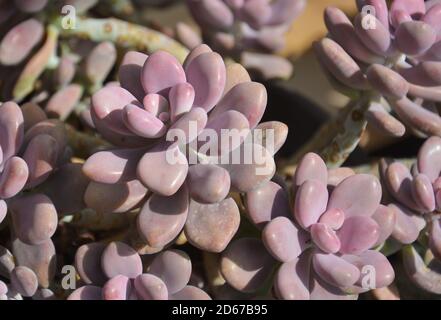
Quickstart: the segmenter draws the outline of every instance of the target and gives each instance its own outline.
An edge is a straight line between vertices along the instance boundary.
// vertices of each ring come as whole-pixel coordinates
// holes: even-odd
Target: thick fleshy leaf
[[[270,221],[265,227],[262,232],[262,240],[265,246],[274,258],[282,262],[288,262],[297,258],[305,249],[308,246],[309,238],[308,234],[294,225],[292,221],[285,217],[277,217]]]
[[[130,131],[139,136],[152,139],[154,138],[158,138],[164,135],[166,131],[166,127],[162,121],[152,114],[142,108],[132,104],[129,104],[124,107],[122,114],[122,119],[124,123]]]
[[[273,154],[277,153],[284,144],[288,136],[288,126],[282,122],[276,121],[270,121],[261,123],[252,131],[254,141],[262,145],[268,150],[272,151]]]
[[[193,107],[195,99],[195,90],[193,86],[189,83],[185,82],[186,83],[180,83],[171,88],[169,93],[170,109],[170,117],[172,122],[174,122],[183,114],[189,111]]]
[[[402,12],[407,15],[415,19],[419,19],[420,18],[424,15],[426,11],[425,4],[423,0],[397,0],[392,3],[390,7],[390,10],[392,14],[396,12]],[[398,22],[393,19],[391,19],[391,23],[396,27]]]
[[[131,279],[123,275],[117,275],[107,281],[104,285],[102,289],[102,294],[103,300],[129,300],[132,292],[132,286]]]
[[[112,69],[117,58],[117,54],[115,46],[112,42],[108,41],[103,41],[96,45],[86,58],[84,68],[85,74],[90,83],[97,85],[101,84],[107,77]]]
[[[188,285],[178,292],[174,294],[169,297],[170,300],[211,300],[211,298],[206,292],[199,288],[194,286]]]
[[[215,117],[229,110],[235,110],[245,115],[248,120],[250,128],[254,128],[260,121],[266,108],[267,100],[267,93],[265,88],[262,84],[255,82],[244,82],[236,85],[229,91],[226,94],[212,111],[210,115],[210,120]]]
[[[0,106],[0,143],[3,154],[3,161],[7,160],[11,157],[16,154],[22,144],[24,132],[24,121],[22,113],[19,106],[14,102],[6,102]]]
[[[178,145],[175,144],[168,147],[160,146],[146,152],[139,161],[137,168],[137,175],[140,181],[150,190],[164,196],[170,196],[177,192],[184,182],[188,171],[188,163],[186,157],[179,149]],[[155,171],[151,169],[155,167]]]
[[[98,213],[114,213],[127,212],[139,203],[144,198],[147,193],[147,189],[137,180],[133,180],[128,182],[113,184],[105,184],[93,181],[89,183],[84,194],[84,201],[88,208],[94,209]]]
[[[59,148],[57,141],[51,136],[47,134],[42,134],[35,137],[29,142],[23,155],[23,158],[26,162],[28,167],[29,175],[26,187],[29,188],[35,187],[45,181],[51,173],[56,167],[59,156],[62,151]]]
[[[428,176],[428,177],[432,183],[439,177],[441,176],[441,137],[429,137],[423,145],[419,150],[417,163],[419,172],[420,172]]]
[[[189,242],[195,246],[205,251],[214,252],[221,252],[224,250],[238,230],[240,222],[240,214],[236,203],[232,198],[228,198],[218,203],[212,204],[200,204],[193,200],[191,201],[187,220],[185,224],[185,234]]]
[[[422,61],[416,65],[407,68],[403,68],[398,70],[403,77],[409,82],[416,85],[422,86],[433,87],[441,85],[441,63],[434,61]]]
[[[104,250],[101,256],[101,266],[104,273],[108,278],[111,278],[118,275],[124,275],[132,279],[136,278],[136,277],[142,273],[142,262],[140,257],[136,251],[132,248],[126,244],[122,242],[117,241],[109,243]]]
[[[224,62],[222,58],[219,54],[212,52],[208,52],[200,55],[196,57],[187,65],[185,69],[188,83],[192,85],[195,91],[194,106],[203,108],[208,112],[213,108],[222,96],[224,90],[226,79],[226,71]]]
[[[371,86],[385,96],[394,99],[400,99],[405,96],[408,92],[409,86],[406,80],[398,73],[389,68],[379,64],[373,64],[368,68],[366,74],[367,78]]]
[[[298,223],[305,229],[309,228],[313,224],[317,222],[322,214],[325,212],[328,201],[328,192],[326,186],[321,182],[317,180],[307,180],[297,189],[294,207],[294,215]]]
[[[136,167],[139,160],[145,152],[143,150],[131,149],[122,149],[118,150],[101,151],[94,154],[86,160],[83,166],[83,173],[89,178],[94,181],[104,183],[110,183],[108,184],[134,180],[136,177]]]
[[[165,284],[168,290],[169,294],[173,294],[183,289],[190,279],[192,267],[191,261],[188,255],[184,252],[180,250],[167,250],[155,257],[148,271],[152,274],[160,278]]]
[[[201,164],[197,164],[190,167],[188,172],[187,181],[191,197],[198,202],[203,203],[217,203],[224,199],[227,195],[230,189],[231,180],[228,171],[221,167],[214,165],[206,164],[208,165]]]
[[[435,210],[435,204],[436,206],[434,192],[431,182],[427,176],[423,174],[419,174],[414,177],[412,181],[411,190],[413,198],[418,205],[420,207],[426,212],[431,212]]]
[[[29,245],[16,238],[12,242],[12,250],[17,266],[25,266],[33,270],[36,275],[37,275],[39,286],[44,288],[48,288],[56,272],[56,256],[55,247],[51,239],[47,240],[40,244],[36,245]]]
[[[437,220],[432,221],[429,232],[429,246],[433,254],[437,259],[441,260],[441,222],[439,219]]]
[[[81,98],[83,93],[83,87],[77,84],[70,84],[55,93],[49,100],[46,105],[45,110],[50,117],[54,118],[58,118],[64,121],[71,114],[75,107],[79,102]]]
[[[404,135],[406,131],[406,127],[399,121],[387,111],[385,109],[382,105],[375,103],[371,103],[368,110],[366,112],[366,118],[370,124],[376,129],[385,134],[395,137],[400,137]]]
[[[184,68],[184,69],[198,56],[204,53],[212,52],[212,51],[208,45],[204,44],[200,44],[200,45],[196,47],[192,50],[190,52],[187,56],[183,64]]]
[[[310,231],[312,240],[316,246],[326,253],[335,253],[340,250],[341,244],[340,240],[335,231],[327,225],[322,223],[316,223],[310,226]]]
[[[314,269],[317,274],[324,280],[330,284],[339,287],[345,287],[353,285],[359,278],[360,272],[357,267],[337,256],[331,254],[315,253],[314,252],[312,260]]]
[[[381,185],[377,178],[371,175],[363,174],[357,174],[347,178],[334,189],[330,196],[327,209],[331,209],[334,208],[343,210],[346,218],[357,215],[371,216],[375,211],[380,203],[382,192]]]
[[[13,269],[10,275],[11,285],[18,293],[25,297],[29,297],[33,296],[36,291],[38,287],[38,282],[37,277],[33,271],[29,268],[24,266],[19,266]]]
[[[0,275],[6,278],[7,278],[10,273],[15,267],[15,260],[11,252],[6,248],[2,246],[0,246]]]
[[[418,55],[422,54],[428,50],[435,43],[436,39],[436,33],[434,29],[428,24],[422,21],[407,21],[400,23],[395,33],[395,43],[398,48],[404,53],[410,55]]]
[[[366,14],[361,14],[357,15],[354,22],[354,26],[356,33],[363,44],[372,51],[380,55],[385,55],[391,48],[391,38],[390,33],[388,28],[388,24],[384,25],[381,22],[376,16],[377,15],[372,15],[368,17],[370,24],[376,26],[371,28],[365,28],[362,21],[366,18]]]
[[[57,229],[58,218],[56,210],[51,200],[46,196],[42,194],[31,194],[29,195],[25,195],[15,198],[11,202],[9,207],[12,212],[12,218],[15,233],[21,241],[31,245],[36,245],[41,244],[50,239]]]
[[[247,71],[241,64],[237,63],[231,63],[233,64],[228,64],[226,68],[226,82],[224,90],[224,94],[231,90],[233,87],[240,83],[247,82],[251,82],[251,79]]]
[[[31,18],[20,23],[11,28],[3,38],[0,44],[0,63],[4,65],[16,65],[23,61],[37,44],[42,40],[44,33],[44,29],[42,24],[38,20]]]
[[[418,237],[420,232],[426,225],[425,221],[423,217],[414,213],[408,209],[403,206],[396,204],[389,204],[389,208],[395,211],[396,221],[392,235],[396,240],[402,243],[407,244],[414,242]]]
[[[331,229],[336,230],[340,229],[344,222],[345,218],[344,212],[342,210],[333,208],[333,209],[328,210],[326,211],[320,216],[319,223],[324,224],[331,228]]]
[[[170,88],[176,85],[176,84],[186,82],[186,76],[181,64],[179,62],[173,55],[164,51],[157,51],[148,57],[141,71],[141,83],[146,93],[154,93],[167,94]]]
[[[137,225],[138,231],[147,244],[156,248],[163,247],[175,239],[181,231],[187,218],[189,205],[189,199],[187,187],[184,185],[173,196],[162,196],[157,194],[153,194],[144,205],[137,219]]]
[[[241,238],[231,243],[222,255],[221,262],[221,272],[227,283],[237,290],[248,293],[257,291],[269,277],[273,268],[274,261],[270,254],[266,251],[264,246],[259,239],[249,238]]]
[[[195,140],[205,127],[207,123],[207,115],[205,110],[198,107],[194,107],[188,112],[182,115],[169,129],[167,133],[166,140],[169,141],[177,142],[178,145],[182,146],[190,143]]]
[[[372,216],[372,219],[376,221],[379,227],[379,234],[378,239],[375,246],[379,245],[385,242],[391,235],[394,229],[396,221],[395,211],[389,207],[380,204],[376,211]]]
[[[99,287],[91,285],[87,285],[82,287],[81,287],[72,292],[68,297],[67,300],[102,300],[102,289]]]
[[[24,130],[26,131],[39,122],[47,119],[47,117],[45,113],[42,108],[41,108],[36,104],[31,102],[27,102],[29,103],[26,103],[21,106],[21,110],[23,114],[24,122]]]
[[[77,70],[76,69],[76,65],[72,56],[66,55],[67,56],[62,56],[58,65],[54,72],[54,81],[56,85],[56,86],[61,88],[64,87],[70,83],[73,79]]]
[[[251,191],[246,194],[246,206],[249,219],[256,225],[261,228],[265,226],[270,221],[280,216],[286,217],[290,217],[291,213],[288,196],[285,190],[277,183],[270,181],[269,182],[256,189]]]
[[[346,293],[341,289],[332,285],[323,280],[319,275],[314,272],[311,272],[310,287],[310,299],[313,300],[357,300],[358,296],[356,295],[351,295]]]
[[[144,90],[141,84],[141,71],[144,64],[148,57],[147,55],[140,52],[132,51],[128,51],[124,56],[118,71],[118,76],[121,86],[133,94],[140,101],[142,100],[145,94]]]
[[[67,144],[67,134],[65,126],[65,123],[57,119],[49,119],[37,123],[28,130],[26,132],[24,139],[23,146],[25,146],[35,137],[41,134],[47,134],[52,136],[57,142],[59,150],[64,151]]]
[[[291,261],[283,263],[278,270],[275,276],[274,287],[278,297],[285,300],[310,300],[309,289],[309,283],[311,263],[309,255],[302,255],[302,256]]]
[[[358,255],[370,248],[378,241],[379,235],[379,227],[375,220],[366,216],[351,216],[346,218],[341,228],[336,232],[341,243],[340,252],[346,254],[353,254]]]
[[[146,300],[168,300],[168,291],[166,286],[164,282],[158,277],[154,275],[150,274],[142,274],[137,277],[134,281],[135,290],[137,295],[139,299]]]
[[[295,174],[293,178],[293,184],[298,187],[308,180],[316,180],[320,182],[325,185],[327,184],[328,176],[328,171],[326,165],[320,156],[314,153],[308,153],[303,156],[298,165]]]
[[[395,162],[388,166],[386,173],[386,181],[388,188],[392,195],[396,199],[410,208],[416,210],[420,209],[415,202],[412,195],[412,182],[413,178],[411,174],[409,169],[400,162]]]
[[[103,252],[106,247],[106,244],[99,242],[95,242],[81,245],[76,252],[75,257],[75,266],[76,270],[84,283],[89,284],[95,284],[100,286],[104,284],[107,278],[103,272],[101,266],[101,257]]]
[[[14,196],[23,189],[28,178],[29,171],[26,163],[23,159],[14,156],[5,163],[3,171],[0,177],[0,197],[4,199],[10,198]]]

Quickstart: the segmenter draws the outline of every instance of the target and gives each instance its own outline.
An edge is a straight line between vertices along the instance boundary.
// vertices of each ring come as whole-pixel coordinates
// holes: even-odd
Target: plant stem
[[[145,52],[151,53],[160,50],[165,50],[172,54],[182,63],[190,51],[177,41],[159,32],[140,25],[127,22],[119,19],[113,18],[98,19],[85,17],[77,19],[75,28],[71,29],[66,29],[62,28],[60,18],[54,23],[59,29],[61,37],[77,37],[86,39],[97,42],[106,41],[110,41],[121,47],[130,48]]]

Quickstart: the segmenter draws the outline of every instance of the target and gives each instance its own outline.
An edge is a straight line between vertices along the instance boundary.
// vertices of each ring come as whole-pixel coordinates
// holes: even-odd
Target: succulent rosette
[[[380,167],[381,176],[390,196],[388,207],[394,211],[397,218],[392,237],[399,243],[406,245],[403,250],[404,266],[410,277],[417,285],[430,292],[441,295],[441,289],[438,284],[441,276],[436,267],[430,268],[430,261],[434,264],[441,262],[441,223],[439,217],[441,206],[441,138],[434,136],[426,140],[419,151],[417,160],[410,169],[404,164],[398,161],[392,161],[382,160]],[[426,249],[424,261],[416,249],[419,243]],[[414,246],[410,245],[418,240],[418,244]]]
[[[306,1],[302,0],[277,0],[273,1],[265,0],[240,1],[220,0],[187,0],[187,5],[195,20],[200,25],[204,40],[222,53],[239,58],[240,62],[248,68],[260,71],[263,77],[281,77],[286,78],[291,75],[292,68],[288,62],[280,58],[269,54],[281,50],[285,45],[285,35],[294,20],[304,9]],[[193,37],[182,37],[185,42]],[[265,69],[265,62],[272,65]]]
[[[64,125],[61,121],[54,119],[47,119],[43,110],[33,103],[26,104],[21,108],[14,102],[6,102],[0,106],[0,120],[2,160],[1,188],[2,221],[8,209],[10,216],[9,222],[11,234],[11,251],[0,246],[0,275],[10,280],[0,293],[0,299],[20,299],[45,293],[55,274],[55,247],[51,239],[58,226],[58,214],[71,214],[85,208],[81,197],[71,197],[72,192],[84,193],[87,180],[82,174],[81,165],[68,163],[70,159],[67,144],[67,138]]]
[[[78,248],[75,257],[75,265],[83,284],[69,295],[68,300],[172,300],[176,299],[183,300],[210,300],[209,295],[203,290],[191,284],[192,264],[189,256],[183,251],[174,249],[163,251],[144,266],[142,259],[136,251],[125,243],[116,241],[108,244],[100,242],[88,243]]]
[[[221,271],[227,283],[237,290],[244,292],[256,292],[270,279],[271,272],[275,270],[275,275],[272,281],[275,297],[282,299],[354,299],[360,293],[390,285],[394,279],[394,271],[387,258],[375,249],[391,235],[395,220],[393,212],[380,204],[382,192],[380,183],[375,176],[364,174],[355,174],[350,168],[341,168],[328,171],[322,159],[314,153],[309,153],[303,157],[298,166],[293,181],[294,202],[291,208],[289,201],[289,196],[285,186],[271,181],[260,188],[247,193],[246,198],[247,213],[251,221],[262,230],[261,238],[241,238],[231,243],[222,255],[221,264]],[[372,272],[369,284],[365,276]]]
[[[204,44],[191,51],[183,65],[167,52],[159,51],[149,56],[138,52],[127,52],[119,70],[120,85],[108,85],[92,95],[91,115],[97,131],[106,139],[119,148],[94,153],[84,164],[83,171],[92,181],[86,190],[85,201],[89,207],[108,212],[125,212],[143,205],[137,219],[137,228],[145,244],[158,251],[173,241],[184,228],[187,239],[194,245],[202,250],[220,252],[225,248],[239,227],[240,215],[236,203],[229,195],[229,191],[246,192],[263,184],[273,176],[275,169],[273,155],[284,142],[287,135],[287,126],[277,122],[259,123],[265,110],[267,97],[265,86],[250,80],[248,74],[239,64],[233,64],[226,67],[221,57]],[[261,128],[264,133],[270,128],[274,133],[274,148],[267,150],[263,145],[264,139],[249,140],[250,132]],[[242,152],[237,162],[229,161],[233,153],[244,149],[260,153],[263,161],[244,161]],[[235,140],[227,143],[223,139],[223,132],[241,133]],[[259,168],[268,170],[259,175]]]
[[[393,136],[403,136],[406,126],[415,134],[423,136],[441,136],[441,118],[435,103],[441,102],[441,61],[441,1],[407,0],[396,0],[388,2],[384,0],[361,0],[356,2],[360,10],[353,22],[338,8],[330,7],[325,10],[325,22],[329,32],[329,36],[316,43],[315,50],[322,65],[338,83],[370,96],[366,117],[371,124],[383,132]]]

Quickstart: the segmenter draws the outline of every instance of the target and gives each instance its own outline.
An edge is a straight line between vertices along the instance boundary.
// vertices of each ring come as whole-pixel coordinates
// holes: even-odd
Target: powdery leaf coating
[[[103,285],[107,279],[101,268],[101,257],[103,252],[106,247],[105,243],[98,242],[83,245],[76,250],[75,259],[75,266],[76,270],[81,278],[86,284],[90,284]]]
[[[143,274],[134,279],[134,284],[136,292],[138,298],[144,300],[168,300],[168,292],[167,288],[165,284],[161,279],[154,275],[150,274]]]
[[[123,275],[117,275],[106,282],[102,288],[102,296],[103,300],[129,300],[131,295],[132,287],[131,279]]]
[[[99,287],[91,285],[87,285],[82,287],[81,287],[72,292],[67,299],[68,300],[102,300],[102,289]]]
[[[194,286],[188,285],[178,292],[174,294],[169,297],[170,300],[211,300],[211,298],[206,292],[199,288]]]
[[[226,247],[238,230],[240,222],[240,214],[236,203],[232,198],[228,198],[218,203],[212,204],[200,204],[193,200],[191,201],[187,220],[185,224],[185,234],[189,242],[195,246],[205,251],[214,252],[222,252]]]
[[[20,294],[25,297],[29,297],[33,296],[36,291],[38,287],[38,282],[37,277],[33,271],[29,267],[19,266],[12,270],[10,277],[11,277],[11,284],[14,289]]]

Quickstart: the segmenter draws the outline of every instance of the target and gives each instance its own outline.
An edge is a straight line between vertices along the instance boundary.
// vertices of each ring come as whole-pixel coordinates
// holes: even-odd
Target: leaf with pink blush
[[[180,145],[191,144],[199,135],[203,131],[206,126],[207,122],[207,114],[205,110],[198,107],[194,107],[188,112],[182,115],[169,129],[166,137],[167,141],[175,141]]]
[[[46,134],[52,136],[57,142],[59,150],[64,150],[67,145],[67,134],[64,122],[57,119],[48,119],[39,122],[26,131],[22,148],[24,148],[28,145],[31,140],[37,136],[42,134]]]
[[[185,223],[185,234],[189,242],[196,247],[202,250],[210,252],[222,252],[227,246],[238,230],[240,223],[240,215],[238,207],[233,198],[226,198],[218,203],[210,204],[202,204],[195,201],[191,200],[187,221]]]
[[[437,2],[434,2],[434,6],[433,4],[427,11],[422,19],[425,23],[429,24],[437,33],[438,38],[439,38],[441,30],[441,24],[438,22],[441,21],[441,3]]]
[[[309,289],[309,283],[311,263],[309,255],[304,254],[298,258],[288,262],[283,263],[279,268],[276,273],[274,281],[274,287],[276,294],[280,299],[287,300],[310,300]]]
[[[85,285],[73,291],[67,298],[67,300],[102,300],[102,288],[96,286],[90,285]]]
[[[395,198],[410,208],[417,210],[419,209],[413,198],[412,193],[412,182],[413,178],[411,174],[409,169],[400,162],[395,162],[388,166],[386,173],[385,180],[387,184],[389,190],[394,198]]]
[[[408,92],[409,88],[409,84],[400,74],[389,68],[379,64],[374,64],[367,68],[366,72],[367,78],[372,87],[384,96],[393,99],[400,99],[405,96]]]
[[[154,275],[146,273],[148,274],[143,274],[138,276],[134,281],[134,285],[136,292],[137,297],[142,300],[168,300],[168,292],[167,287],[163,281],[158,277]]]
[[[384,25],[378,20],[377,16],[370,16],[369,19],[375,19],[370,21],[374,25],[377,27],[373,28],[363,28],[363,20],[367,15],[362,13],[357,15],[354,22],[354,27],[357,35],[364,45],[365,45],[372,51],[380,55],[386,55],[391,48],[391,36],[389,30],[388,25]]]
[[[219,166],[208,164],[196,164],[189,167],[187,182],[190,192],[190,196],[195,200],[201,203],[217,203],[224,199],[227,195],[230,189],[231,181],[228,171]]]
[[[222,58],[219,54],[212,52],[204,53],[196,57],[187,65],[185,69],[187,80],[193,87],[195,92],[194,106],[203,108],[208,112],[216,105],[222,96],[226,81],[226,71],[224,62]]]
[[[436,32],[430,25],[425,23],[421,21],[405,21],[407,22],[400,23],[395,33],[395,44],[400,51],[408,55],[419,55],[423,54],[429,50],[436,41]]]
[[[88,208],[94,209],[98,214],[115,213],[127,212],[134,207],[144,198],[147,193],[147,189],[137,180],[133,180],[127,182],[111,184],[107,184],[91,181],[84,193],[84,201]]]
[[[103,285],[107,279],[102,270],[101,265],[101,256],[103,252],[106,247],[106,244],[102,242],[93,242],[82,245],[78,248],[75,254],[75,267],[81,279],[84,283],[89,284]]]
[[[183,64],[184,68],[185,70],[189,64],[198,56],[202,54],[212,52],[212,51],[208,45],[204,44],[201,44],[199,45],[190,51],[190,52],[187,56]]]
[[[280,216],[287,217],[291,217],[291,211],[287,192],[278,184],[270,180],[269,182],[256,189],[251,191],[246,194],[246,205],[248,218],[257,226],[261,228],[265,226],[267,223]]]
[[[431,182],[427,176],[423,174],[419,174],[414,177],[412,181],[411,190],[413,198],[419,207],[423,209],[426,212],[430,212],[434,211],[436,206],[434,192]]]
[[[26,131],[39,122],[47,119],[47,117],[45,113],[41,107],[34,103],[30,102],[26,103],[21,106],[21,110],[23,114],[24,122],[24,130]]]
[[[137,252],[132,248],[126,244],[118,241],[115,241],[108,244],[104,250],[101,256],[101,266],[104,273],[108,278],[111,278],[118,275],[124,275],[132,279],[136,278],[136,277],[142,273],[142,268],[143,268],[141,259]]]
[[[137,228],[140,235],[147,243],[150,246],[157,248],[164,247],[172,241],[178,236],[182,229],[188,216],[189,202],[188,190],[185,185],[177,192],[171,196],[162,196],[154,193],[146,202],[142,208],[137,218]]]
[[[341,246],[340,240],[335,231],[327,225],[322,223],[316,223],[310,226],[311,239],[318,248],[327,253],[335,253],[339,251]]]
[[[355,175],[355,171],[350,168],[346,167],[342,167],[338,168],[328,169],[328,179],[327,183],[328,187],[334,187],[341,183],[343,180],[350,176]]]
[[[118,71],[118,76],[121,86],[130,92],[140,101],[142,100],[145,94],[144,90],[141,83],[141,74],[142,68],[144,64],[148,57],[147,55],[140,52],[132,51],[128,51],[124,56]]]
[[[429,178],[431,182],[434,182],[437,178],[441,176],[441,138],[436,136],[428,138],[420,149],[418,153],[417,161],[419,173],[420,172],[424,174]]]
[[[88,55],[85,60],[84,69],[85,74],[88,80],[91,84],[96,86],[101,84],[107,77],[111,71],[117,58],[117,54],[115,46],[112,42],[104,41],[96,45],[93,49]]]
[[[390,11],[392,14],[397,11],[402,11],[413,18],[415,20],[421,19],[426,12],[426,9],[424,1],[424,0],[396,0],[391,4]]]
[[[186,287],[174,294],[170,296],[169,297],[170,300],[212,300],[211,298],[206,292],[199,288],[194,286],[188,285]]]
[[[19,106],[14,102],[6,102],[0,106],[0,143],[3,154],[3,161],[7,160],[18,152],[23,140],[24,130],[24,121],[22,113]]]
[[[164,282],[168,290],[169,294],[175,294],[184,288],[190,280],[192,268],[192,264],[189,256],[183,251],[175,249],[164,251],[156,256],[148,269],[148,273],[156,276]]]
[[[302,228],[306,229],[318,221],[321,215],[325,212],[328,201],[328,192],[326,186],[321,182],[317,180],[307,180],[297,189],[294,207],[294,214],[296,221]]]
[[[331,254],[326,254],[317,252],[313,254],[312,263],[314,270],[323,280],[332,285],[338,287],[345,287],[353,285],[359,278],[360,272],[357,267],[341,258],[335,255]]]
[[[341,228],[337,231],[337,235],[341,242],[340,252],[344,254],[353,254],[358,255],[370,248],[373,247],[378,240],[379,236],[380,228],[374,219],[366,216],[352,216],[347,218],[346,218]]]
[[[146,94],[142,100],[144,109],[152,114],[157,117],[162,114],[165,113],[169,114],[171,112],[168,100],[161,95],[157,94]]]
[[[293,184],[297,187],[304,183],[305,181],[310,180],[315,180],[319,181],[326,186],[328,179],[328,171],[326,165],[320,156],[314,153],[308,153],[303,156],[298,165],[295,174],[293,178]]]
[[[268,1],[264,0],[249,0],[244,3],[239,12],[240,18],[245,22],[256,29],[258,29],[263,26],[267,23],[273,13],[270,6]]]
[[[345,179],[337,186],[335,188],[330,195],[327,209],[337,208],[343,210],[346,218],[357,215],[371,216],[375,211],[380,203],[382,192],[381,184],[375,176],[364,174],[356,174]]]
[[[386,1],[387,0],[357,0],[357,5],[359,10],[362,11],[363,7],[367,5],[373,6],[375,9],[375,15],[378,19],[383,25],[384,27],[388,27],[389,25],[389,18],[388,5]]]
[[[189,111],[193,106],[195,99],[195,90],[190,83],[184,82],[186,83],[180,83],[173,87],[171,89],[169,93],[170,109],[170,117],[172,122],[174,122],[183,114]]]
[[[433,254],[436,258],[441,260],[441,220],[437,219],[432,221],[429,230],[429,247]]]
[[[328,210],[326,211],[320,216],[319,223],[327,225],[330,229],[336,230],[340,229],[344,222],[345,218],[344,212],[342,210],[333,208],[333,209]]]
[[[382,133],[394,137],[402,137],[406,131],[406,127],[398,120],[387,111],[381,104],[375,103],[371,103],[368,110],[366,112],[366,118],[369,124]]]
[[[55,93],[49,100],[45,108],[46,113],[52,118],[56,117],[64,121],[67,119],[81,99],[83,92],[83,87],[77,84],[68,85]]]
[[[103,300],[129,300],[132,293],[132,285],[131,280],[127,277],[123,275],[117,275],[107,281],[104,285],[102,289],[102,294]]]
[[[21,158],[14,156],[5,162],[3,171],[0,177],[0,198],[5,199],[10,198],[14,196],[23,189],[28,178],[29,172],[28,167],[25,161]]]
[[[123,111],[125,106],[129,104],[140,104],[134,96],[128,91],[120,87],[111,87],[105,87],[101,89],[92,96],[92,115],[97,116],[94,119],[95,125],[97,125],[97,121],[101,122],[111,130],[119,134],[127,135],[130,136],[135,134],[126,128],[123,121]]]
[[[42,39],[44,34],[44,29],[42,23],[35,19],[28,19],[18,24],[11,28],[1,41],[0,46],[0,62],[4,65],[17,65],[25,59]]]
[[[274,258],[282,262],[288,262],[296,258],[307,248],[309,240],[308,234],[303,230],[294,225],[292,221],[285,217],[277,217],[270,221],[265,227],[262,232],[262,240],[265,246]]]
[[[167,94],[170,88],[180,83],[186,82],[186,76],[184,70],[178,60],[172,55],[164,51],[157,51],[148,57],[141,71],[141,82],[145,92],[148,93],[152,93]]]
[[[398,69],[398,72],[409,82],[416,85],[423,86],[432,87],[441,85],[441,63],[436,61],[421,61],[417,65],[405,68]]]
[[[316,272],[312,271],[310,279],[310,300],[358,300],[358,294],[350,294],[346,293],[341,289],[330,284],[323,280]]]
[[[376,221],[379,227],[379,234],[377,242],[374,246],[382,245],[391,235],[394,229],[396,221],[396,216],[394,210],[389,207],[380,204],[376,211],[372,216],[372,219]]]
[[[152,114],[144,109],[133,104],[128,104],[123,108],[122,113],[122,119],[125,125],[132,133],[142,137],[151,139],[158,138],[164,135],[167,129],[163,122],[156,117]]]
[[[409,244],[415,241],[418,237],[421,230],[425,227],[426,223],[424,219],[420,214],[416,214],[403,206],[396,204],[389,204],[389,208],[395,211],[396,221],[392,234],[393,238],[401,243],[405,244]]]
[[[234,110],[243,114],[248,120],[251,129],[255,127],[260,121],[266,108],[267,100],[267,94],[266,89],[262,84],[255,82],[243,82],[235,86],[229,91],[224,96],[210,114],[210,120],[215,117],[229,110]]]
[[[115,150],[101,151],[94,154],[85,161],[83,168],[84,174],[93,181],[104,183],[113,183],[129,181],[136,178],[136,167],[140,158],[144,155],[144,150],[134,149],[117,149]]]
[[[178,145],[174,144],[170,146],[160,145],[146,152],[139,161],[137,165],[136,172],[139,179],[149,190],[164,196],[170,196],[177,192],[184,182],[188,171],[188,162],[185,156],[179,149]],[[151,168],[156,168],[152,172]]]
[[[32,188],[45,181],[57,165],[57,161],[61,152],[59,149],[57,141],[51,136],[46,134],[42,134],[35,137],[29,142],[23,155],[23,158],[26,162],[28,167],[29,175],[26,188]]]
[[[250,76],[248,72],[241,64],[237,63],[231,63],[233,64],[228,64],[226,67],[226,82],[224,90],[224,94],[230,90],[235,86],[240,83],[246,82],[250,82],[251,80]]]

